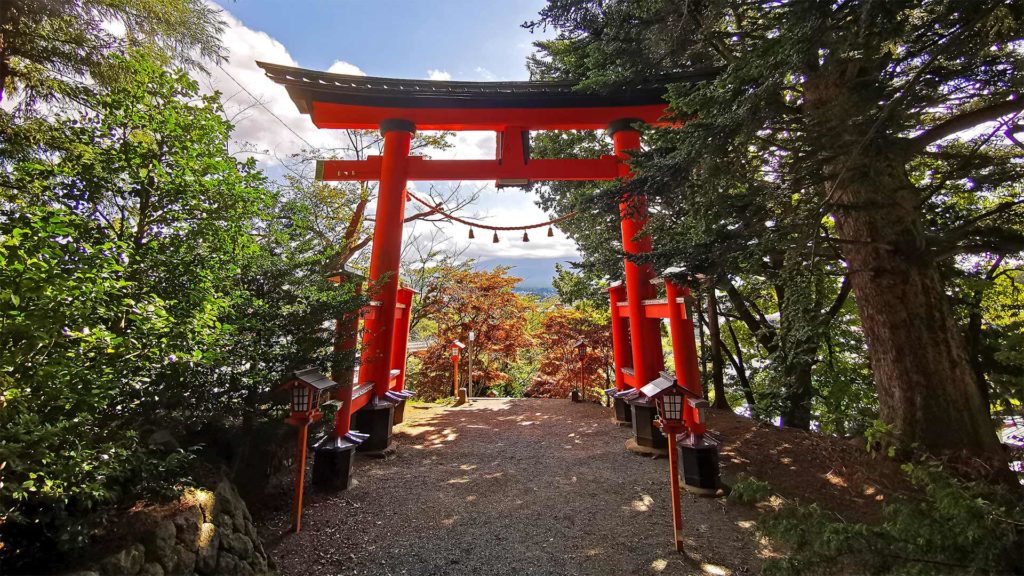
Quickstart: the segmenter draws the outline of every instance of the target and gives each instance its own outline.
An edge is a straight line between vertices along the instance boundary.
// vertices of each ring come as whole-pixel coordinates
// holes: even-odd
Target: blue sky
[[[526,79],[525,58],[532,51],[531,42],[537,38],[519,25],[534,18],[545,3],[541,0],[317,0],[302,2],[291,0],[243,0],[222,5],[249,28],[264,31],[286,46],[294,58],[304,67],[325,70],[338,59],[356,65],[368,75],[419,78],[428,70],[445,70],[455,79]]]
[[[333,72],[391,77],[466,80],[528,80],[525,61],[533,51],[532,42],[548,34],[532,34],[520,24],[535,18],[544,0],[430,0],[313,0],[306,2],[275,0],[222,2],[227,27],[223,38],[228,60],[222,67],[210,71],[209,87],[223,92],[229,114],[235,114],[237,145],[257,150],[256,157],[270,174],[282,173],[281,159],[309,144],[325,147],[336,146],[340,137],[335,131],[317,130],[306,116],[300,115],[282,87],[273,84],[255,64],[256,60]],[[477,241],[469,242],[464,225],[440,225],[448,246],[487,269],[499,264],[515,266],[513,273],[524,278],[523,287],[549,286],[555,263],[578,260],[575,244],[559,232],[554,239],[535,233],[530,243],[521,243],[521,233],[506,233],[499,244],[491,244],[488,234],[477,233]],[[465,183],[464,190],[480,188],[478,199],[458,214],[503,225],[545,222],[549,217],[534,205],[533,196],[514,189],[497,192],[489,183]],[[432,157],[465,158],[493,157],[494,135],[490,133],[459,132],[451,150],[429,152]],[[420,223],[406,226],[406,236],[434,233],[434,227]],[[410,189],[423,193],[427,184],[415,183]],[[253,96],[261,103],[253,107]]]

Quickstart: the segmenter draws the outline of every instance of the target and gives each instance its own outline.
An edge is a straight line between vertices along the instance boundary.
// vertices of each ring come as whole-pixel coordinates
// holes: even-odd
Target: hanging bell
[[[496,231],[493,233],[492,242],[493,243],[497,243],[499,242],[499,238]]]
[[[469,239],[473,239],[475,238],[474,231],[471,227],[469,230],[468,237]]]
[[[524,230],[523,236],[522,239],[523,242],[528,242],[530,241],[528,235],[528,233]]]
[[[554,235],[553,229],[552,226],[549,226],[547,232],[547,237],[553,237]]]

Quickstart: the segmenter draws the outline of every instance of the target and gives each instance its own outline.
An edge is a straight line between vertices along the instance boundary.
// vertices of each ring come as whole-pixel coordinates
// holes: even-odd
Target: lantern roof
[[[465,348],[465,344],[461,343],[462,342],[458,340],[454,340],[450,346],[450,347],[454,349],[455,348],[461,349]]]
[[[663,371],[659,377],[641,388],[640,392],[647,397],[653,399],[660,396],[673,387],[678,387],[680,391],[685,392],[684,388],[679,386],[678,382],[672,373],[668,371]]]
[[[414,122],[419,130],[486,130],[501,126],[517,125],[532,129],[579,129],[604,128],[613,120],[631,117],[655,124],[665,113],[668,85],[708,80],[715,76],[715,70],[698,70],[628,82],[600,91],[582,91],[571,81],[500,81],[478,82],[402,79],[330,73],[262,62],[256,62],[271,80],[285,87],[300,113],[311,115],[314,124],[323,128],[376,129],[382,120],[400,118]]]
[[[351,269],[347,265],[343,265],[340,267],[330,271],[324,276],[331,282],[339,283],[343,279],[354,279],[365,280],[365,276],[359,272]]]
[[[311,367],[304,369],[295,371],[290,374],[288,378],[288,382],[300,382],[321,391],[335,386],[338,384],[323,374],[316,367]]]

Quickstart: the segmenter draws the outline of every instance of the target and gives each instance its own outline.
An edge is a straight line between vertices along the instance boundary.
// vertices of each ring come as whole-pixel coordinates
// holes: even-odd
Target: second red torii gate
[[[383,154],[360,160],[318,161],[317,177],[325,181],[379,181],[369,280],[373,288],[371,316],[364,320],[363,345],[357,389],[364,393],[353,396],[351,384],[338,414],[338,432],[348,431],[349,415],[360,409],[371,437],[363,447],[374,451],[388,448],[392,415],[386,397],[390,389],[400,387],[404,376],[408,308],[411,299],[399,286],[400,250],[408,181],[422,180],[494,180],[497,186],[521,186],[533,181],[570,180],[610,180],[629,177],[629,152],[640,148],[639,124],[664,124],[666,79],[622,87],[610,93],[582,93],[566,82],[461,82],[408,80],[332,74],[258,62],[272,80],[284,86],[300,111],[309,115],[316,127],[332,129],[380,129],[384,137]],[[655,378],[664,367],[660,327],[661,318],[669,318],[677,379],[695,394],[700,395],[692,322],[686,313],[683,289],[666,282],[667,299],[656,300],[655,276],[649,266],[625,258],[625,282],[610,289],[617,389],[638,389]],[[415,130],[490,131],[497,132],[495,158],[482,160],[434,160],[410,156],[411,141]],[[607,129],[614,141],[614,154],[590,159],[531,159],[529,131]],[[623,251],[632,256],[651,252],[650,238],[641,234],[648,218],[645,198],[635,197],[620,205]],[[638,443],[652,442],[653,407],[646,407],[641,418],[633,418]],[[672,82],[706,79],[704,74],[673,76]]]

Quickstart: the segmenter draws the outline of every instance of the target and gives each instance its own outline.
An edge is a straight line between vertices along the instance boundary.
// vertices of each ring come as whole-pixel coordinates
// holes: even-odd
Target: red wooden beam
[[[662,119],[667,113],[667,104],[624,106],[568,107],[550,108],[470,108],[464,107],[434,108],[385,107],[343,104],[318,101],[312,101],[311,116],[314,124],[321,129],[358,129],[375,130],[387,119],[399,118],[413,122],[418,130],[491,131],[503,131],[506,127],[515,126],[530,130],[605,130],[610,122],[624,118],[634,118],[653,125],[666,124]]]
[[[595,159],[532,159],[525,163],[490,160],[432,160],[421,157],[409,157],[407,179],[411,181],[512,180],[546,181],[557,180],[613,180],[619,177],[619,160],[613,156],[608,155]],[[317,161],[317,178],[324,181],[378,181],[381,176],[381,156],[371,156],[363,160],[331,160]]]

